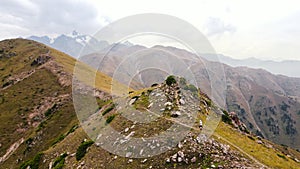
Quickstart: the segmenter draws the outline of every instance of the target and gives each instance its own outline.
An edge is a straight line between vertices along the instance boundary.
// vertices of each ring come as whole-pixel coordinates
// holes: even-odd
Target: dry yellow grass
[[[226,138],[226,139],[247,153],[252,156],[260,162],[265,165],[272,168],[285,169],[283,168],[290,169],[298,169],[300,168],[300,164],[289,158],[285,156],[283,157],[279,157],[282,153],[277,151],[272,148],[268,148],[264,145],[260,144],[237,131],[233,129],[226,124],[222,123],[220,123],[215,132],[222,137]]]
[[[100,72],[86,64],[81,62],[75,62],[77,61],[73,58],[63,53],[56,50],[51,50],[52,55],[54,56],[56,61],[62,65],[67,72],[76,76],[76,78],[85,84],[96,88],[111,94],[113,95],[122,96],[126,95],[131,89],[124,85],[114,80],[110,77]]]

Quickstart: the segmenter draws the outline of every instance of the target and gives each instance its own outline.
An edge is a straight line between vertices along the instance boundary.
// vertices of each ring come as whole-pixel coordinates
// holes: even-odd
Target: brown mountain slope
[[[191,128],[190,133],[171,150],[159,155],[148,158],[136,159],[127,158],[110,153],[101,148],[100,144],[90,142],[88,137],[79,124],[73,105],[71,87],[72,76],[75,60],[65,54],[33,41],[19,39],[0,41],[0,73],[1,77],[0,98],[0,168],[50,168],[95,168],[198,168],[217,167],[230,168],[235,167],[239,168],[243,166],[253,168],[265,167],[278,168],[299,168],[299,153],[289,148],[280,146],[245,133],[224,122],[219,123],[216,134],[202,142],[197,139],[199,132],[198,123],[201,118],[205,124],[206,110],[211,109],[206,105],[214,105],[206,96],[201,96],[202,102],[192,97],[191,88],[187,88],[187,95],[182,94],[186,99],[187,110],[195,110],[197,114],[196,124],[189,124],[183,126]],[[86,115],[86,119],[97,117],[104,113],[104,120],[120,132],[135,132],[137,137],[143,134],[154,135],[170,126],[170,124],[175,124],[178,118],[172,118],[166,117],[145,125],[133,122],[122,117],[113,103],[109,94],[112,81],[110,77],[98,72],[96,80],[98,111]],[[157,87],[149,90],[133,92],[132,97],[138,96],[142,99],[136,102],[136,108],[148,108],[147,95],[157,95],[161,92],[166,92],[168,96],[174,89],[169,89]],[[92,84],[83,76],[78,77],[86,84]],[[83,64],[84,71],[95,71]],[[90,104],[83,101],[82,105]],[[124,87],[120,84],[119,88]],[[90,123],[82,123],[88,125]]]
[[[221,98],[223,97],[226,102],[227,111],[235,111],[242,120],[252,132],[280,144],[288,145],[296,149],[300,149],[300,126],[299,122],[300,118],[300,78],[294,78],[278,75],[274,75],[262,69],[254,69],[243,67],[234,68],[217,62],[211,62],[204,59],[199,59],[193,54],[184,50],[171,47],[157,46],[150,48],[135,46],[126,47],[120,43],[120,47],[116,46],[109,51],[101,52],[82,57],[81,60],[92,66],[95,61],[101,61],[99,70],[111,76],[117,72],[122,72],[122,78],[119,80],[123,83],[129,83],[127,79],[131,76],[135,76],[133,80],[142,84],[141,88],[150,85],[154,82],[159,83],[167,76],[164,72],[155,70],[147,70],[135,75],[135,72],[126,68],[130,67],[137,70],[147,66],[152,66],[148,63],[153,63],[153,67],[164,69],[176,73],[184,72],[186,70],[180,69],[179,64],[186,64],[185,68],[189,67],[192,71],[198,85],[201,89],[210,96],[214,91]],[[212,76],[217,77],[221,75],[227,81],[210,83]],[[220,67],[223,67],[224,72],[221,71]],[[132,57],[136,55],[143,57]],[[138,89],[138,86],[131,86]],[[179,59],[169,59],[174,57]]]

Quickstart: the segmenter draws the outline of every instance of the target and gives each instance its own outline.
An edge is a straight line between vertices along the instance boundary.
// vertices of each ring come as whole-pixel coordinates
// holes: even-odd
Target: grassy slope
[[[13,143],[21,138],[24,138],[25,142],[12,154],[8,160],[1,164],[1,168],[15,168],[23,162],[31,158],[41,151],[47,150],[60,135],[66,132],[74,125],[78,123],[70,97],[60,100],[61,105],[58,105],[55,111],[45,119],[38,119],[37,121],[43,124],[37,127],[33,127],[27,124],[28,116],[38,107],[43,106],[44,102],[49,98],[54,98],[60,95],[68,94],[72,91],[70,87],[64,87],[60,86],[56,76],[46,69],[42,68],[43,69],[36,69],[35,73],[22,81],[13,85],[6,89],[0,91],[1,100],[0,105],[0,136],[0,142],[2,145],[0,148],[0,156],[4,155],[6,151]],[[0,48],[4,47],[10,51],[17,53],[17,56],[9,58],[2,58],[0,63],[1,69],[0,78],[2,78],[0,84],[2,85],[9,76],[14,76],[34,69],[34,67],[30,66],[31,62],[41,54],[45,54],[49,49],[44,45],[31,41],[19,39],[15,40],[1,41]],[[26,129],[22,131],[15,131],[18,129]],[[69,58],[66,54],[65,58]],[[20,162],[16,161],[20,158]],[[8,48],[7,46],[13,46]]]
[[[236,131],[226,124],[222,123],[221,122],[216,130],[216,136],[220,136],[224,138],[244,151],[252,156],[263,164],[272,168],[291,168],[296,169],[300,167],[300,164],[289,158],[285,156],[286,158],[279,157],[277,154],[284,155],[279,151],[274,150],[276,149],[270,148],[269,148],[263,145],[256,142],[257,139],[255,140],[250,139],[249,137]]]
[[[8,160],[1,164],[1,168],[15,168],[25,161],[34,157],[38,152],[45,151],[63,134],[66,134],[78,121],[72,103],[71,97],[58,101],[61,103],[52,114],[52,115],[42,120],[42,124],[35,128],[31,126],[26,125],[28,116],[36,107],[41,106],[44,100],[48,97],[57,97],[53,95],[71,94],[71,86],[63,87],[59,85],[57,77],[48,70],[44,69],[36,69],[35,73],[22,81],[13,85],[6,89],[0,91],[0,122],[0,142],[2,145],[0,148],[0,156],[3,156],[8,148],[15,142],[21,138],[24,138],[25,142],[12,154]],[[50,50],[50,55],[63,67],[64,71],[72,74],[76,60],[73,58],[63,53],[36,42],[22,39],[15,39],[0,42],[0,48],[4,48],[6,53],[13,52],[18,55],[8,58],[1,58],[0,67],[0,83],[1,87],[9,77],[19,75],[34,69],[31,65],[32,61],[40,55],[45,54]],[[96,73],[95,86],[101,90],[109,93],[111,84],[113,83],[111,78],[80,63],[81,68],[89,75]],[[79,79],[92,86],[94,82],[89,82],[84,73]],[[120,90],[119,94],[128,89],[116,82],[114,82]],[[20,124],[24,124],[23,127],[27,130],[20,133],[15,130],[19,128]],[[31,139],[34,143],[29,143]],[[18,158],[20,161],[16,162]]]
[[[111,85],[116,85],[114,86],[118,89],[115,94],[120,95],[124,95],[122,94],[128,93],[128,88],[117,82],[112,80],[112,78],[102,73],[97,71],[94,69],[83,63],[75,62],[77,61],[73,58],[68,56],[62,52],[52,49],[51,48],[51,53],[55,58],[55,60],[63,66],[65,71],[66,71],[72,75],[75,71],[77,76],[81,81],[90,86],[94,86],[99,89],[108,93],[111,93]],[[74,68],[76,64],[76,69],[74,69]],[[91,79],[93,80],[95,81],[91,81]]]

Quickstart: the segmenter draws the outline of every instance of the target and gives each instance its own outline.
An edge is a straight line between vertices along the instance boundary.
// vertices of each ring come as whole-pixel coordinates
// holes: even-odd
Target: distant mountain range
[[[54,38],[51,38],[47,36],[31,36],[26,39],[28,39],[36,41],[52,47],[65,53],[76,58],[82,54],[81,51],[88,43],[90,50],[94,51],[101,50],[109,45],[108,42],[104,41],[99,41],[91,36],[89,35],[83,35],[75,31],[74,30],[71,34],[65,35],[63,34],[58,36]]]
[[[252,68],[259,68],[264,69],[274,74],[287,75],[285,76],[294,77],[300,77],[300,61],[294,60],[275,61],[269,60],[261,60],[256,58],[240,59],[234,59],[228,56],[223,55],[221,54],[215,55],[209,54],[203,55],[207,60],[214,61],[219,61],[226,64],[234,67],[243,66],[249,67]]]
[[[31,36],[26,39],[28,39],[36,41],[47,45],[63,52],[67,54],[76,58],[82,53],[80,53],[84,46],[88,44],[90,45],[88,50],[96,51],[100,51],[104,49],[109,46],[109,42],[98,40],[89,35],[83,35],[75,31],[70,34],[57,36],[56,38],[51,38],[47,36]],[[218,61],[234,67],[243,66],[254,68],[259,68],[264,69],[274,74],[278,74],[287,76],[292,77],[300,77],[300,61],[292,60],[278,61],[280,62],[269,60],[261,60],[256,58],[240,59],[234,59],[231,57],[220,54],[205,54],[201,56],[210,61]],[[127,41],[125,44],[126,46],[130,46],[134,45]],[[82,54],[88,54],[87,52]]]

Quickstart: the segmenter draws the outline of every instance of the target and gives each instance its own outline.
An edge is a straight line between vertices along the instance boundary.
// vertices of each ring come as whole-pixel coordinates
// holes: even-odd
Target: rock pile
[[[42,55],[38,56],[36,59],[35,58],[31,64],[31,66],[33,66],[38,65],[38,66],[43,64],[47,62],[47,61],[52,57],[46,54],[44,55]]]
[[[229,116],[231,119],[232,124],[234,127],[239,129],[244,132],[247,132],[248,130],[245,124],[242,122],[240,120],[235,112],[231,112],[230,111]]]
[[[208,138],[204,135],[200,135],[195,138],[195,134],[189,133],[187,137],[181,142],[177,145],[180,145],[174,154],[166,158],[165,161],[167,163],[175,163],[183,165],[188,164],[196,164],[212,168],[259,168],[260,166],[247,159],[237,151],[231,149],[229,145],[218,142],[212,138]]]

